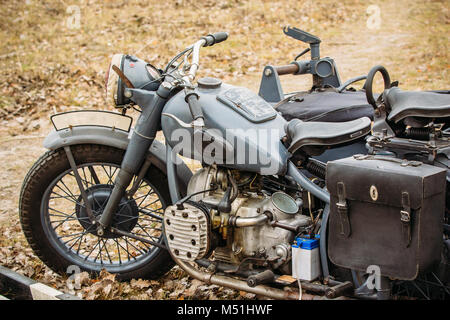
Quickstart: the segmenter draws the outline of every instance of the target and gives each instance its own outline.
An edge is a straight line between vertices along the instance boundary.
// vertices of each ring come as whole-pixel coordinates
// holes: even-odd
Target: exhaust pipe
[[[175,262],[177,264],[192,277],[208,284],[213,284],[255,294],[278,300],[299,300],[299,292],[289,292],[263,285],[258,285],[254,287],[251,287],[244,281],[229,277],[205,273],[197,270],[190,264],[180,260],[172,255]],[[309,294],[303,293],[302,296],[302,300],[321,300],[325,298]]]
[[[237,227],[249,227],[254,226],[265,223],[265,222],[269,220],[269,217],[265,214],[261,214],[254,217],[241,217],[231,216],[228,223],[229,225]]]

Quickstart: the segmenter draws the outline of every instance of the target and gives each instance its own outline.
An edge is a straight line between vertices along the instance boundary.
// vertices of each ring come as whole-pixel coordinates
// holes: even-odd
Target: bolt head
[[[161,86],[166,89],[170,89],[169,90],[172,88],[172,84],[170,82],[166,81],[162,82]]]
[[[129,90],[125,90],[124,92],[124,96],[128,98],[131,98],[132,96],[132,92]]]

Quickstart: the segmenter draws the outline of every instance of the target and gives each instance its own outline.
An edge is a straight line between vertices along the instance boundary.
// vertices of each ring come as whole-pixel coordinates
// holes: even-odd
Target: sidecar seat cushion
[[[274,108],[288,121],[294,119],[299,119],[305,121],[340,122],[354,120],[363,117],[367,117],[373,120],[373,107],[366,101],[365,91],[345,91],[341,93],[330,91],[324,92],[302,92],[287,98],[279,102]]]
[[[328,122],[306,122],[296,119],[292,120],[286,124],[286,133],[288,138],[291,142],[288,148],[289,152],[294,153],[299,149],[305,146],[317,146],[341,144],[344,143],[361,138],[370,132],[371,126],[371,120],[367,117],[363,117],[352,121],[332,123]]]
[[[450,94],[431,92],[409,91],[404,91],[397,87],[394,87],[384,92],[384,99],[391,110],[388,116],[388,120],[391,120],[397,122],[407,117],[419,117],[430,118],[439,117],[441,118],[450,116]]]

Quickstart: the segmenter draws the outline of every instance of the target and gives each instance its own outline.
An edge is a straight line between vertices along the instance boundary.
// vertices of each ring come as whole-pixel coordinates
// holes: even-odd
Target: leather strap
[[[350,224],[348,213],[348,208],[346,200],[346,196],[345,185],[343,182],[338,182],[337,184],[338,202],[336,203],[337,209],[337,211],[339,215],[341,229],[340,234],[344,237],[348,238],[349,237],[351,233],[351,229]]]
[[[379,160],[388,161],[400,164],[402,166],[410,166],[417,167],[423,164],[419,161],[410,161],[405,159],[401,159],[379,155],[363,155],[359,154],[353,156],[355,160]]]
[[[409,247],[411,242],[411,215],[410,200],[409,193],[407,192],[402,192],[402,210],[400,211],[401,217],[400,219],[402,224],[402,236],[406,247]]]
[[[129,88],[134,88],[134,86],[131,82],[119,68],[115,65],[113,65],[112,68],[117,74],[126,85]]]

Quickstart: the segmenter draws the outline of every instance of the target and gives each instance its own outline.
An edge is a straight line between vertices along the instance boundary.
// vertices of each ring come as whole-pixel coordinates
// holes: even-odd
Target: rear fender
[[[109,127],[93,126],[82,126],[80,127],[74,127],[57,131],[52,131],[45,139],[43,143],[44,147],[51,150],[55,150],[62,147],[80,144],[92,144],[103,145],[125,150],[129,144],[128,132],[115,129]],[[149,155],[151,159],[151,163],[167,175],[166,156],[167,145],[155,140],[149,149]],[[183,161],[176,161],[176,169],[180,192],[184,195],[186,195],[187,186],[189,181],[192,176],[192,172]]]

